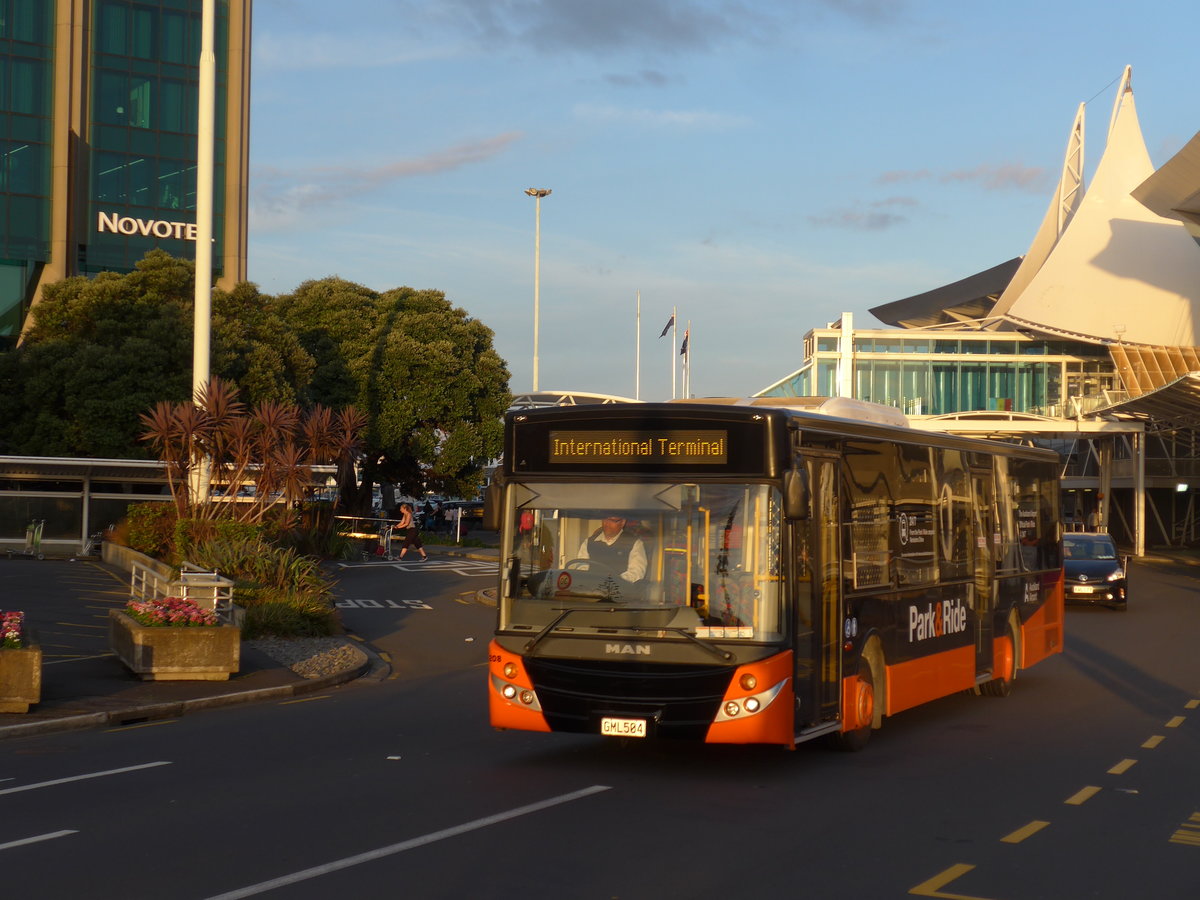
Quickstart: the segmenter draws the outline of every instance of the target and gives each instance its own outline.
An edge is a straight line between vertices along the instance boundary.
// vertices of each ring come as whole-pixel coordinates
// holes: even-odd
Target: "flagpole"
[[[640,303],[640,290],[638,290],[636,304],[636,320],[635,333],[636,337],[635,344],[636,348],[635,355],[635,399],[640,400],[640,320],[641,316]]]
[[[677,307],[673,306],[672,321],[672,339],[670,352],[671,354],[671,367],[672,399],[676,399],[677,395],[676,384],[676,352],[674,348],[677,344]]]
[[[685,350],[683,362],[684,374],[684,399],[690,399],[691,395],[691,368],[690,364],[691,350],[690,331],[691,321],[689,320],[685,333]]]

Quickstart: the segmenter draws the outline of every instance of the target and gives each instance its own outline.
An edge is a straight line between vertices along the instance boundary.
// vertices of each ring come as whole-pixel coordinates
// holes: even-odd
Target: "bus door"
[[[974,523],[973,531],[976,536],[973,601],[976,623],[976,674],[989,673],[993,667],[993,582],[995,545],[994,536],[999,524],[994,521],[993,506],[993,481],[991,473],[972,472]]]
[[[840,508],[838,494],[838,461],[836,457],[819,457],[807,450],[805,458],[796,462],[807,468],[812,503],[810,519],[794,524],[797,550],[797,596],[796,695],[801,702],[800,721],[811,724],[836,719],[840,714],[842,620],[841,597]]]

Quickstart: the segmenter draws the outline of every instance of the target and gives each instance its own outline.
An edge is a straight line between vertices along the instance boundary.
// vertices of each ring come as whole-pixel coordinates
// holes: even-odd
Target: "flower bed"
[[[19,611],[10,611],[8,612],[0,612],[0,648],[7,649],[17,649],[23,646],[24,636],[24,613]]]
[[[241,632],[238,627],[220,623],[215,613],[200,607],[193,601],[179,598],[160,598],[142,601],[131,600],[124,611],[111,610],[109,614],[109,642],[116,656],[135,674],[144,680],[226,680],[239,669]]]
[[[23,713],[40,700],[42,653],[25,626],[23,611],[0,612],[0,713]]]
[[[220,623],[215,611],[202,609],[194,600],[173,597],[144,600],[132,600],[127,603],[126,613],[138,623],[145,626],[190,627],[216,626]]]

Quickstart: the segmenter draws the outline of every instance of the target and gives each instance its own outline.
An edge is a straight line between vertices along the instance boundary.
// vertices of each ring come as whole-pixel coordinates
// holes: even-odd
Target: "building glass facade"
[[[203,0],[0,0],[0,349],[13,345],[45,285],[74,275],[132,271],[149,250],[158,248],[181,258],[194,258],[199,76]],[[248,200],[248,121],[251,0],[215,0],[216,107],[214,121],[213,278],[225,290],[246,277],[246,235]]]
[[[96,27],[93,33],[88,225],[91,235],[81,254],[79,272],[130,271],[149,249],[160,248],[177,256],[193,256],[186,230],[158,223],[194,223],[196,204],[196,163],[201,25],[199,4],[190,0],[162,0],[132,4],[126,0],[96,0]],[[224,121],[227,66],[223,64],[228,28],[227,4],[218,4],[216,21],[217,95],[214,182],[224,182]],[[221,275],[223,205],[220,191],[214,198],[214,276]]]
[[[18,334],[24,310],[23,302],[38,271],[50,256],[51,147],[53,99],[53,80],[54,7],[45,0],[0,0],[0,335]]]

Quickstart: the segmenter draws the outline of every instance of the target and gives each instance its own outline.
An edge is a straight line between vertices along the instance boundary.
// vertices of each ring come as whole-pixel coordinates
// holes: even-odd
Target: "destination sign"
[[[627,430],[549,431],[549,463],[613,463],[664,464],[726,464],[728,460],[728,430],[677,430],[655,431]]]

